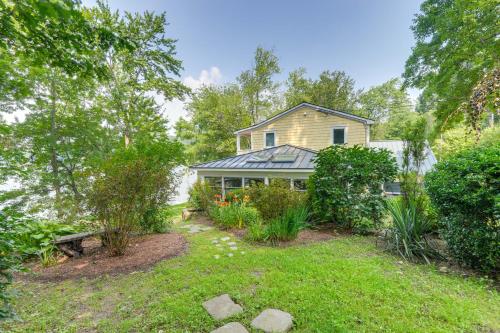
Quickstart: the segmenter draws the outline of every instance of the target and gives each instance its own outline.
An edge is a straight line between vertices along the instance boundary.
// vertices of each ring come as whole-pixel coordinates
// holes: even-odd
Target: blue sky
[[[299,67],[306,67],[309,76],[315,79],[322,70],[343,70],[356,80],[356,88],[365,88],[382,83],[393,77],[400,76],[414,41],[410,27],[413,17],[419,11],[420,0],[350,0],[312,1],[256,0],[251,1],[211,0],[179,0],[175,1],[147,0],[136,1],[128,0],[109,0],[110,7],[122,11],[145,11],[166,12],[168,21],[167,36],[177,39],[178,58],[183,61],[184,71],[181,79],[187,84],[195,88],[201,84],[220,83],[234,81],[241,71],[250,67],[254,50],[258,46],[273,48],[280,61],[282,73],[275,78],[281,80],[286,79],[288,72]],[[174,110],[171,117],[173,121],[182,113],[181,104],[171,105]],[[86,0],[83,5],[93,5],[94,1]],[[417,96],[414,90],[412,96]]]

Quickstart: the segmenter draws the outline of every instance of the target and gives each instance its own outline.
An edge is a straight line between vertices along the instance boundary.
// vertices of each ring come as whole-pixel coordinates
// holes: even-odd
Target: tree
[[[450,127],[463,118],[464,112],[471,119],[470,123],[477,131],[477,119],[482,117],[486,112],[497,112],[498,107],[493,100],[498,99],[498,90],[500,75],[495,74],[499,67],[498,52],[500,48],[500,42],[498,38],[498,3],[494,0],[425,0],[421,6],[421,12],[416,16],[412,29],[417,43],[406,63],[404,75],[405,85],[423,89],[423,99],[435,101],[437,124],[441,128]],[[482,89],[483,96],[480,108],[474,107],[475,91],[483,85],[498,88]]]
[[[189,89],[176,79],[182,69],[181,61],[175,58],[175,40],[165,37],[166,18],[165,13],[158,15],[147,11],[142,14],[134,14],[126,12],[122,18],[118,12],[112,13],[108,6],[101,4],[91,11],[94,22],[102,24],[112,31],[119,31],[135,44],[135,49],[112,49],[101,55],[106,61],[106,67],[109,75],[105,81],[103,96],[103,107],[109,110],[110,114],[109,121],[118,128],[123,138],[125,146],[128,146],[137,132],[145,123],[150,124],[161,123],[163,118],[161,111],[151,94],[155,93],[161,96],[167,101],[176,98],[182,99]],[[165,130],[165,126],[159,126],[160,131]],[[152,130],[155,126],[149,126],[148,131]]]
[[[284,93],[286,108],[290,108],[299,104],[303,102],[312,102],[312,91],[313,81],[306,77],[306,69],[302,67],[289,73],[288,79],[285,84],[287,89]]]
[[[241,73],[238,79],[247,109],[251,116],[252,122],[255,123],[262,117],[266,117],[270,114],[273,97],[278,85],[272,81],[272,75],[280,73],[281,70],[279,66],[278,59],[274,54],[272,50],[266,50],[262,47],[258,47],[255,52],[254,57],[254,62],[251,69]]]
[[[234,131],[247,126],[251,125],[252,120],[250,114],[246,112],[242,93],[238,86],[234,85],[228,85],[219,87],[213,86],[203,87],[195,93],[192,100],[187,107],[189,117],[189,121],[182,118],[176,123],[176,133],[178,138],[186,143],[188,156],[191,161],[202,161],[211,160],[234,155],[236,147],[236,142]]]
[[[104,75],[103,63],[93,56],[95,48],[106,50],[111,47],[132,49],[134,45],[114,31],[110,31],[101,25],[92,25],[81,8],[79,1],[71,0],[42,1],[26,0],[8,1],[0,0],[0,20],[2,29],[0,35],[0,85],[1,99],[14,99],[29,93],[30,81],[25,80],[25,75],[34,67],[41,67],[45,65],[51,68],[57,68],[69,74]]]
[[[356,97],[356,93],[354,87],[354,80],[348,76],[345,72],[339,71],[330,71],[326,70],[322,72],[317,80],[313,80],[306,78],[306,69],[300,68],[290,73],[286,83],[287,89],[284,94],[287,107],[290,108],[302,102],[307,102],[333,109],[344,111],[351,112],[355,109]]]
[[[371,88],[364,92],[360,93],[358,100],[359,108],[356,113],[367,118],[376,121],[371,130],[371,137],[375,139],[400,138],[405,123],[410,120],[414,119],[417,115],[412,109],[412,104],[408,95],[397,78],[394,78],[382,84]]]

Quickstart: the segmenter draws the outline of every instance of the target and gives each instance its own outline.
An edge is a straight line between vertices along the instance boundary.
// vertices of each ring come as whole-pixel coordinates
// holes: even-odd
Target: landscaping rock
[[[444,266],[440,266],[442,267],[439,267],[439,271],[442,273],[448,273],[449,271],[448,267]]]
[[[231,322],[215,330],[211,331],[211,333],[248,333],[248,330],[241,324],[237,322]]]
[[[219,320],[223,320],[227,318],[243,311],[242,307],[232,301],[228,294],[225,294],[220,296],[213,298],[203,303],[203,306],[208,313],[215,319]]]
[[[288,332],[292,328],[293,324],[293,317],[288,313],[280,310],[274,309],[267,309],[260,313],[251,323],[251,327],[262,330],[267,333],[281,333]]]

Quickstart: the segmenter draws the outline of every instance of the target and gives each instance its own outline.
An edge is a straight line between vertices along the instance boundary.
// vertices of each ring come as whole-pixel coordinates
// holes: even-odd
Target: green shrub
[[[465,265],[485,271],[498,271],[500,264],[500,146],[497,144],[490,147],[476,147],[460,153],[449,159],[438,163],[435,167],[435,171],[428,173],[425,178],[425,186],[433,204],[438,211],[441,230],[442,235],[447,242],[450,253],[456,260]]]
[[[432,230],[432,226],[426,217],[418,212],[418,204],[413,200],[407,201],[397,197],[386,201],[387,208],[392,219],[392,225],[386,238],[388,249],[399,254],[408,260],[423,259],[429,263],[431,258],[438,256],[438,252],[434,250],[427,240],[426,235]]]
[[[354,222],[353,229],[352,228],[353,233],[361,235],[367,235],[371,233],[375,228],[375,223],[371,220],[365,217],[364,217],[359,220]]]
[[[249,225],[256,223],[259,219],[259,213],[255,208],[244,205],[224,205],[220,206],[214,206],[210,211],[210,215],[215,222],[221,226],[225,228],[242,228]]]
[[[314,174],[309,179],[309,193],[313,214],[319,219],[325,221],[333,221],[345,227],[352,228],[357,221],[367,218],[378,224],[384,211],[382,192],[382,184],[393,180],[397,173],[397,167],[395,159],[389,151],[359,146],[349,147],[334,145],[320,151],[317,156]]]
[[[305,228],[309,213],[306,206],[302,205],[297,207],[290,208],[282,215],[269,221],[263,228],[263,240],[276,244],[282,241],[289,241],[296,238],[300,230]],[[256,234],[252,235],[255,237]]]
[[[153,208],[147,211],[144,215],[140,223],[140,228],[143,232],[148,233],[163,233],[168,232],[171,228],[173,222],[172,217],[170,211],[168,207],[163,207],[161,208]]]
[[[175,194],[179,176],[174,169],[182,162],[182,147],[179,143],[166,141],[156,142],[136,140],[133,145],[123,149],[116,150],[110,158],[105,161],[96,175],[96,179],[88,196],[90,206],[103,226],[108,249],[111,255],[123,255],[128,245],[130,236],[132,232],[141,228],[141,222],[145,222],[144,217],[150,212],[154,212],[167,203]],[[142,225],[148,229],[150,227]]]
[[[255,222],[248,225],[246,234],[245,235],[245,239],[249,240],[250,241],[257,242],[264,241],[265,237],[266,237],[265,230],[265,225],[264,225],[262,220],[259,220]]]
[[[249,195],[250,201],[254,207],[258,210],[261,216],[265,220],[270,220],[279,217],[290,208],[299,206],[305,204],[307,200],[307,195],[308,194],[291,190],[289,181],[285,181],[274,178],[268,186],[261,184],[256,185],[249,188],[246,193]]]
[[[193,184],[193,185],[189,190],[189,204],[194,208],[202,210],[208,212],[209,208],[213,203],[216,192],[213,188],[209,186],[210,185],[199,180]]]

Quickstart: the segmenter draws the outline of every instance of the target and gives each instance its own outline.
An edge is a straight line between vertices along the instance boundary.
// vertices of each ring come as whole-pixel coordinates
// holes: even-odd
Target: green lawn
[[[46,284],[29,283],[16,285],[22,293],[15,306],[24,321],[6,329],[16,332],[159,332],[207,332],[231,321],[239,321],[249,328],[250,321],[265,308],[277,308],[291,313],[294,317],[294,332],[490,332],[500,330],[500,295],[477,279],[465,279],[460,276],[440,274],[433,266],[398,264],[399,258],[388,255],[375,247],[373,238],[352,236],[310,245],[285,248],[272,248],[251,246],[238,240],[238,249],[233,258],[213,245],[211,239],[229,235],[220,231],[214,230],[193,235],[186,234],[190,244],[188,252],[183,256],[162,262],[149,271],[114,277]],[[204,300],[228,292],[246,311],[223,322],[215,322],[200,305]],[[217,254],[221,255],[220,260],[213,257]]]

